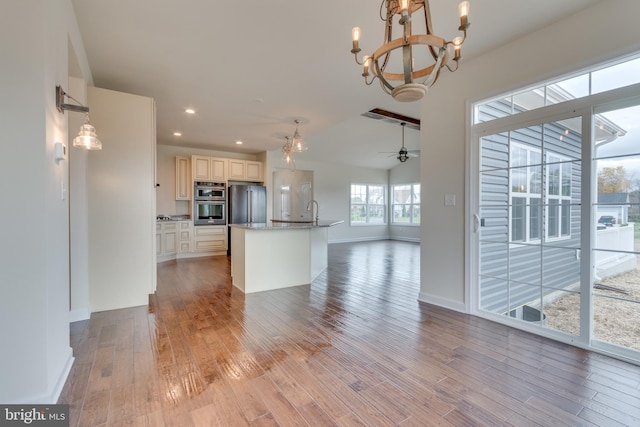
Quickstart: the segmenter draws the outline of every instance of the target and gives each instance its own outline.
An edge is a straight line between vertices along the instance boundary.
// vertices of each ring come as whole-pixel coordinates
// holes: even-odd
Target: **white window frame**
[[[513,243],[529,243],[540,242],[540,236],[532,239],[530,235],[531,228],[531,199],[537,199],[542,200],[542,193],[533,193],[530,191],[531,187],[531,180],[533,173],[530,168],[534,166],[540,167],[540,163],[532,164],[530,163],[531,154],[534,153],[540,158],[541,150],[524,144],[509,142],[509,167],[510,171],[526,169],[526,191],[518,192],[513,192],[512,176],[509,177],[509,241]],[[525,221],[524,225],[525,231],[524,239],[515,241],[513,237],[513,209],[515,205],[513,202],[514,198],[525,198]],[[526,164],[529,166],[521,167],[512,167],[512,160],[511,155],[514,148],[527,150],[527,159]]]
[[[558,201],[558,214],[556,226],[556,230],[558,230],[558,235],[550,236],[549,233],[550,228],[547,224],[545,228],[545,237],[546,241],[557,241],[571,239],[571,217],[572,167],[572,163],[570,158],[552,152],[546,151],[546,167],[545,212],[546,221],[550,221],[550,214],[551,200]],[[559,167],[558,186],[558,194],[551,194],[550,166],[557,166]],[[568,232],[563,235],[563,209],[565,202],[568,209]],[[568,166],[569,182],[569,191],[568,195],[564,194],[563,180],[565,172],[565,166]]]
[[[387,220],[388,212],[387,205],[387,186],[384,184],[351,183],[349,197],[350,201],[349,206],[349,218],[351,226],[378,226],[387,225],[388,221]],[[361,203],[354,203],[352,196],[354,186],[362,186],[366,187],[365,202]],[[370,203],[369,200],[370,187],[380,187],[383,200],[383,204],[377,203]],[[363,206],[365,209],[365,222],[354,222],[352,217],[353,207],[355,206]],[[381,210],[383,214],[383,222],[370,222],[370,217],[371,207],[374,207]]]
[[[531,192],[532,172],[531,168],[543,167],[545,177],[544,200],[544,217],[539,218],[539,222],[545,219],[547,225],[542,227],[546,241],[557,241],[571,239],[571,212],[572,163],[571,159],[551,151],[545,150],[544,164],[529,161],[532,153],[540,157],[541,150],[522,143],[510,142],[509,155],[509,167],[510,171],[526,169],[526,191],[514,192],[513,187],[512,175],[509,179],[509,241],[514,244],[529,243],[540,243],[541,236],[531,238],[531,218],[532,198],[542,201],[543,197],[542,193]],[[524,225],[525,231],[523,240],[514,240],[513,233],[513,210],[515,206],[514,198],[521,198],[525,200],[524,206],[525,220]],[[549,235],[549,226],[551,201],[558,201],[558,214],[555,225],[558,235]],[[513,148],[526,150],[527,154],[526,166],[512,166],[512,160],[511,156]],[[558,194],[552,194],[550,187],[551,183],[550,174],[552,169],[550,166],[558,166],[559,170],[558,183]],[[565,206],[568,210],[568,232],[563,233],[563,212]],[[569,174],[568,194],[563,194],[563,179],[565,173]],[[565,171],[565,166],[569,168]]]
[[[391,212],[390,216],[392,225],[413,226],[415,227],[420,226],[420,218],[418,215],[418,223],[414,222],[414,206],[420,208],[421,200],[420,202],[421,196],[416,200],[416,193],[415,188],[416,186],[420,188],[421,183],[417,183],[413,183],[397,184],[393,184],[391,188]],[[408,203],[396,203],[395,192],[396,187],[409,187],[410,193],[410,199]],[[398,205],[408,206],[409,212],[409,222],[395,222],[395,206],[400,206]]]

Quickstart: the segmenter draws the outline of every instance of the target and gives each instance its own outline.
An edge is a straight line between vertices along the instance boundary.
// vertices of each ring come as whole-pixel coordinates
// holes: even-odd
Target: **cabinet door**
[[[176,156],[176,174],[175,178],[176,182],[176,200],[190,200],[191,177],[189,171],[189,159],[186,157]]]
[[[210,158],[211,175],[211,180],[218,181],[226,181],[226,163],[227,163],[226,159]]]
[[[229,160],[229,179],[246,179],[246,162],[242,160]]]
[[[253,181],[263,181],[262,176],[262,162],[246,161],[246,179]]]
[[[192,164],[193,180],[211,180],[211,165],[209,157],[197,156],[192,156]]]
[[[163,234],[163,242],[164,244],[162,249],[164,254],[172,254],[177,252],[178,244],[177,232],[174,228],[174,230],[165,231]]]

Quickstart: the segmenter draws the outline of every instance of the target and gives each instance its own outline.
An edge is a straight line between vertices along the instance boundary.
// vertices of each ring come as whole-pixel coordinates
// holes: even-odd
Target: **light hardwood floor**
[[[158,289],[149,306],[95,313],[90,320],[71,324],[71,339],[76,360],[59,401],[71,405],[71,426],[135,425],[158,426],[319,426],[330,425],[353,426],[544,426],[559,425],[640,426],[640,367],[466,315],[417,302],[419,288],[419,244],[403,242],[382,241],[330,245],[329,268],[312,285],[246,295],[231,288],[229,257],[169,261],[158,265]]]

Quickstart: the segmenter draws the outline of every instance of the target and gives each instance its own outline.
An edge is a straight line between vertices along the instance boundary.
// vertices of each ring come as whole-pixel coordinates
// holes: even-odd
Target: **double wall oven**
[[[226,225],[226,185],[222,182],[196,181],[194,184],[194,209],[193,211],[194,225]]]

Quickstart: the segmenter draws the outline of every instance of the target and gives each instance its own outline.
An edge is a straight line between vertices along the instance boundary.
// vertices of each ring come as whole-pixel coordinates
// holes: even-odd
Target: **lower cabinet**
[[[179,258],[196,257],[214,255],[226,255],[227,247],[227,226],[193,226],[192,221],[167,221],[156,223],[156,248],[157,262],[161,262]]]
[[[174,258],[178,250],[178,228],[176,222],[161,222],[156,224],[156,250],[157,260],[161,261]]]
[[[227,248],[227,226],[194,226],[194,252],[226,252]]]
[[[178,252],[181,253],[187,253],[192,251],[192,226],[190,221],[182,221],[178,223],[178,245],[179,243]]]

